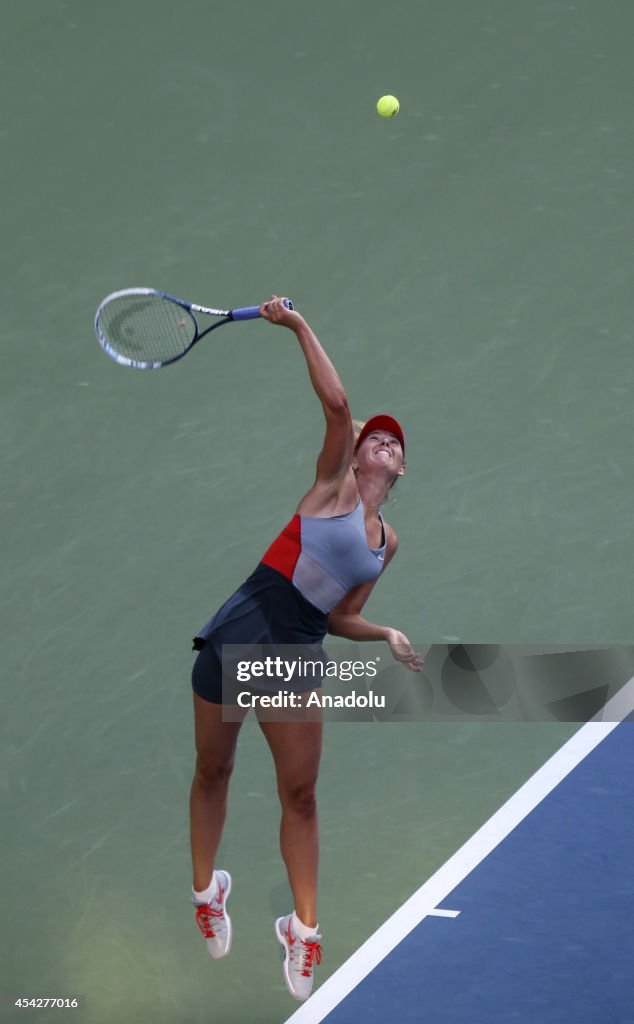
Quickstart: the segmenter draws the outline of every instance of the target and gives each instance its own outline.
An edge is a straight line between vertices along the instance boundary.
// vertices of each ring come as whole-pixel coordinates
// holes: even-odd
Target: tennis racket
[[[254,319],[260,316],[258,305],[230,310],[221,310],[187,302],[155,289],[138,287],[113,292],[100,303],[95,316],[95,329],[99,343],[108,356],[121,365],[139,369],[156,369],[172,364],[187,354],[198,341],[219,326],[235,321]],[[214,323],[201,326],[197,316],[214,317]],[[293,308],[292,302],[285,300],[285,304],[289,309]]]

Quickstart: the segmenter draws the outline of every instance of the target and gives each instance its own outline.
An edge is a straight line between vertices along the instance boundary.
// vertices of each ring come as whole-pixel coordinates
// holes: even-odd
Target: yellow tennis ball
[[[381,117],[392,117],[399,113],[400,105],[398,99],[392,95],[385,95],[380,98],[377,103],[377,111]]]

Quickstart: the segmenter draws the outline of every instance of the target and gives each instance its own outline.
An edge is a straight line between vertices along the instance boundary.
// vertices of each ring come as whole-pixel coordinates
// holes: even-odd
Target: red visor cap
[[[358,437],[355,444],[355,451],[368,434],[375,430],[384,430],[395,435],[399,441],[404,455],[405,451],[405,443],[403,431],[398,421],[389,415],[380,414],[370,418],[365,424]]]

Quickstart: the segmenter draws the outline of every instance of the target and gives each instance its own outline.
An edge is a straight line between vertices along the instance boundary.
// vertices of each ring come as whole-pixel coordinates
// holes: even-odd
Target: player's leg
[[[226,817],[228,788],[233,767],[239,731],[247,711],[236,721],[224,721],[223,704],[214,702],[222,699],[222,676],[220,662],[208,644],[199,655],[193,671],[196,760],[196,766],[190,794],[190,820],[193,873],[192,900],[196,907],[196,921],[205,938],[208,951],[215,960],[227,955],[231,946],[231,921],[226,911],[226,903],[231,890],[231,877],[227,871],[215,868],[215,860]]]
[[[190,796],[190,824],[194,890],[203,891],[209,886],[226,816],[228,788],[234,764],[236,746],[241,722],[227,722],[222,720],[222,705],[209,702],[194,692],[196,763]]]
[[[301,1000],[306,999],[312,990],[313,967],[321,958],[320,937],[317,933],[317,894],[319,847],[316,790],[322,744],[322,721],[271,721],[259,716],[260,724],[274,758],[282,816],[280,830],[280,845],[294,900],[295,912],[276,921],[276,934],[285,952],[283,971],[285,981],[292,995]]]
[[[322,744],[323,725],[321,721],[296,721],[264,720],[259,714],[260,724],[274,758],[278,790],[282,811],[280,830],[281,853],[286,866],[298,916],[308,925],[317,925],[316,911],[319,847],[316,790]]]

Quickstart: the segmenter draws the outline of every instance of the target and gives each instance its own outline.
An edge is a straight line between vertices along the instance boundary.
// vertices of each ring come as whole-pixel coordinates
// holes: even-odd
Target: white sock
[[[214,871],[210,884],[206,890],[201,891],[197,891],[192,888],[193,897],[196,903],[205,904],[210,903],[217,894],[218,886]]]
[[[304,924],[298,917],[295,911],[293,911],[292,920],[293,930],[301,939],[305,941],[315,935],[318,931],[318,924],[311,927]]]

